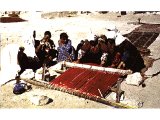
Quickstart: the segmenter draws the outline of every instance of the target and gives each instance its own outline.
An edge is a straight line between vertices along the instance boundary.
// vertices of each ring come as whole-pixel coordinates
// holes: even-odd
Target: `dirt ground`
[[[44,31],[49,30],[52,32],[52,37],[57,47],[57,42],[59,38],[59,34],[64,31],[68,33],[69,37],[72,41],[73,46],[76,47],[80,40],[87,38],[88,34],[92,33],[100,35],[101,34],[105,34],[105,29],[108,24],[115,24],[122,34],[125,34],[130,32],[134,29],[140,25],[128,24],[132,22],[137,22],[137,18],[141,18],[141,22],[148,23],[153,23],[160,24],[160,15],[148,14],[137,14],[129,13],[126,15],[121,16],[120,13],[94,14],[92,13],[87,15],[87,14],[78,15],[71,17],[59,17],[61,18],[56,17],[53,19],[44,19],[39,16],[40,12],[35,15],[32,15],[32,18],[27,16],[32,14],[24,13],[21,15],[23,19],[29,20],[24,22],[10,23],[0,23],[0,28],[2,32],[1,35],[1,51],[4,46],[10,43],[14,43],[23,44],[24,40],[24,36],[31,37],[33,30],[36,30],[37,35],[36,39],[42,39]],[[47,89],[39,87],[32,85],[32,90],[24,93],[20,95],[14,95],[12,91],[15,81],[14,81],[0,87],[0,108],[98,108],[114,108],[109,106],[96,102],[65,93],[54,90]],[[155,60],[152,66],[147,70],[145,74],[149,76],[155,74],[155,76],[151,78],[151,77],[147,78],[144,82],[145,86],[135,86],[127,85],[124,80],[121,87],[125,92],[125,99],[121,102],[127,103],[130,105],[138,106],[138,103],[142,103],[141,108],[160,108],[160,86],[159,88],[160,80],[160,73],[159,75],[160,67],[160,56],[159,52],[160,48],[160,36],[156,37],[158,38],[148,47],[151,51],[151,58]],[[35,106],[30,102],[30,98],[32,94],[41,95],[46,95],[54,101],[46,105],[42,106]],[[49,14],[48,18],[51,16]],[[44,17],[47,18],[47,16]]]

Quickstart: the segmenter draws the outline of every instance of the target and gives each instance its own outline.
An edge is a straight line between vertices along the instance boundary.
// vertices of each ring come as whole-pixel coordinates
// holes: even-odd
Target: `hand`
[[[58,42],[59,46],[61,46],[65,44],[65,41],[63,40],[59,40]]]
[[[44,37],[40,42],[41,45],[45,44],[46,41]]]
[[[49,56],[49,60],[52,61],[53,59],[53,57],[51,56]]]
[[[78,60],[73,62],[74,63],[80,63],[79,58]]]
[[[43,45],[46,44],[42,41],[41,40],[40,45]]]
[[[101,64],[99,64],[103,67],[105,65],[105,61],[101,61]]]
[[[125,67],[125,63],[122,61],[121,61],[117,68],[120,69],[124,69]]]

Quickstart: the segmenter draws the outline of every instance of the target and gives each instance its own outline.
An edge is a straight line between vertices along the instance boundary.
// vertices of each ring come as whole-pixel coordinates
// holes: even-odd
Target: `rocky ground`
[[[134,29],[140,25],[132,24],[129,23],[136,22],[138,18],[141,18],[141,22],[150,23],[160,23],[160,15],[148,14],[137,14],[133,15],[132,13],[122,16],[118,13],[96,14],[92,14],[85,15],[87,14],[78,15],[71,17],[54,17],[54,19],[43,19],[37,14],[30,17],[26,14],[21,15],[23,19],[29,20],[25,22],[13,23],[0,23],[0,28],[2,32],[1,35],[1,50],[6,44],[13,43],[23,44],[24,38],[27,37],[27,38],[32,37],[33,30],[36,30],[37,34],[37,39],[42,39],[44,31],[49,30],[52,32],[52,38],[56,45],[59,38],[59,34],[64,31],[68,33],[70,39],[72,40],[74,47],[78,44],[80,40],[87,38],[90,33],[101,34],[105,34],[105,28],[107,25],[112,23],[115,24],[122,34],[125,34],[130,32]],[[14,81],[0,87],[0,108],[113,108],[106,105],[82,98],[65,93],[53,90],[43,88],[32,85],[32,90],[24,93],[20,95],[15,95],[12,93],[13,89]],[[152,78],[150,77],[145,80],[145,86],[135,86],[127,85],[124,80],[121,87],[125,92],[125,98],[123,102],[128,102],[128,104],[136,106],[140,103],[143,103],[142,108],[160,108],[160,93],[159,95],[160,89],[159,84],[160,74],[158,74],[160,70],[160,56],[159,52],[160,48],[160,36],[148,47],[151,51],[151,58],[155,59],[153,65],[147,70],[145,74],[149,76],[155,74]],[[30,101],[30,97],[34,94],[41,95],[45,95],[53,100],[49,104],[42,106],[34,106]],[[47,16],[44,17],[47,18]]]

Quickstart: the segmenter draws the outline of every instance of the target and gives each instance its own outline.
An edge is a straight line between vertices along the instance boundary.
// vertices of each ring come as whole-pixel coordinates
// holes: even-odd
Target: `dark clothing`
[[[36,54],[40,61],[39,61],[42,66],[45,61],[46,58],[47,60],[50,55],[52,58],[53,59],[57,57],[57,50],[54,49],[55,45],[53,41],[52,40],[48,40],[50,41],[44,43],[44,45],[42,45],[42,46],[38,52]],[[36,40],[35,41],[35,49],[40,45],[40,41]],[[51,61],[50,61],[51,63],[47,62],[49,63],[47,64],[53,65],[51,64],[53,62]]]
[[[78,58],[78,51],[80,50],[84,43],[83,39],[77,46],[76,50],[75,51],[75,60],[79,59]]]
[[[51,40],[49,40],[49,44],[47,47],[47,44],[44,44],[40,50],[39,50],[37,54],[36,52],[37,57],[31,58],[33,57],[28,57],[23,51],[19,51],[17,56],[18,62],[21,68],[21,72],[20,70],[19,75],[22,74],[25,70],[26,69],[32,69],[34,72],[41,67],[42,67],[43,63],[46,62],[46,66],[49,67],[55,64],[56,64],[56,62],[51,60],[54,58],[57,57],[57,51],[53,49],[48,48],[49,47],[53,48],[54,46],[55,48],[54,42]],[[40,45],[40,41],[39,40],[35,40],[35,48],[36,48]],[[51,59],[49,59],[50,55],[53,58]],[[48,50],[47,52],[47,48],[48,49]]]
[[[79,60],[80,63],[93,63],[100,64],[101,62],[102,51],[101,50],[98,45],[98,40],[93,40],[89,41],[86,41],[88,42],[84,44],[86,45],[82,44],[79,44],[79,46],[77,46],[77,48],[80,47],[85,51],[84,55],[82,55],[82,56]]]
[[[122,58],[121,59],[121,55],[118,51],[117,53],[115,53],[114,59],[113,59],[111,67],[117,68],[120,63]]]
[[[17,59],[21,69],[22,70],[18,73],[20,74],[24,72],[26,68],[27,70],[28,66],[28,58],[26,54],[22,52],[18,52]]]
[[[34,47],[37,48],[39,46],[40,42],[39,40],[35,40],[35,44]]]
[[[117,49],[122,55],[122,61],[125,63],[126,69],[130,69],[134,72],[140,72],[142,68],[143,68],[145,67],[144,62],[144,61],[136,47],[130,42],[130,41],[127,40],[123,41],[118,47],[117,45]]]
[[[33,69],[31,70],[35,71],[41,67],[39,63],[40,62],[36,60],[36,58],[29,57],[24,53],[20,51],[19,51],[17,56],[18,62],[21,68],[21,72],[20,70],[19,75],[23,73],[25,70],[26,69]]]
[[[117,54],[119,54],[115,51],[112,53],[108,53],[110,52],[106,53],[109,55],[106,55],[106,59],[104,65],[102,66],[106,67],[110,67],[109,66],[113,67],[114,64],[114,67],[117,67],[117,65],[120,61],[122,59],[117,58]],[[118,55],[118,57],[119,57],[119,56]]]
[[[81,63],[93,63],[100,64],[101,62],[100,57],[101,59],[102,53],[100,50],[98,53],[94,53],[90,51],[89,51],[85,53],[83,57],[82,55],[82,59],[81,57],[79,61]]]
[[[118,64],[119,59],[118,58],[118,62],[116,56],[118,52],[115,46],[115,40],[113,39],[108,39],[108,42],[106,43],[101,44],[101,50],[105,53],[107,53],[106,60],[103,66],[106,67],[113,66],[113,64],[116,66],[115,64]]]

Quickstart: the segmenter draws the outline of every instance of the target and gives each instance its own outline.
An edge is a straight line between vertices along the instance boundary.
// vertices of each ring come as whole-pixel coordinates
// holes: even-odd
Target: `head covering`
[[[66,32],[62,32],[60,35],[60,39],[64,39],[67,40],[69,36],[68,35]]]
[[[91,34],[88,36],[88,40],[95,40],[97,36],[95,34]]]
[[[20,50],[24,51],[26,49],[22,46],[20,46],[19,49]]]
[[[105,40],[101,38],[98,38],[98,42],[99,41],[105,42]]]
[[[118,34],[114,31],[107,31],[106,35],[107,39],[116,39],[117,35]]]
[[[109,31],[113,31],[118,32],[118,30],[114,24],[111,24],[107,25],[106,29]]]
[[[121,35],[123,34],[117,33],[117,36],[115,40],[115,45],[117,46],[121,44],[126,38],[123,36]]]
[[[107,39],[114,39],[115,41],[115,45],[117,46],[121,44],[126,38],[122,36],[122,34],[118,32],[118,30],[115,25],[111,24],[109,25],[108,25],[106,29],[107,29],[107,31],[106,35]]]
[[[49,38],[51,38],[51,32],[49,31],[45,31],[44,35],[49,35]]]
[[[106,31],[107,29],[106,35],[107,39],[116,39],[117,36],[116,35],[118,31],[118,30],[114,24],[109,24],[108,26],[107,24]]]

